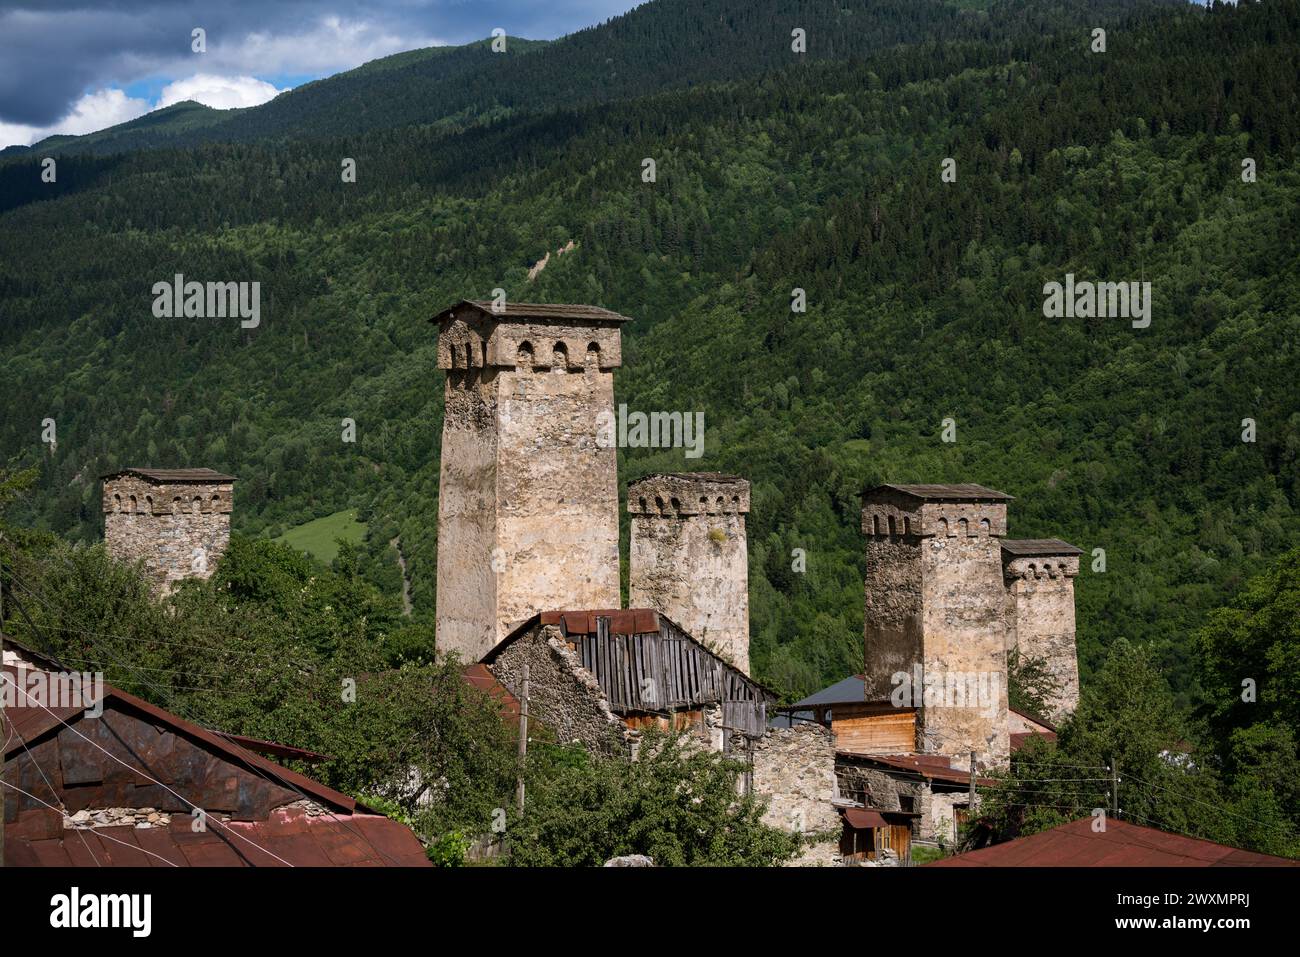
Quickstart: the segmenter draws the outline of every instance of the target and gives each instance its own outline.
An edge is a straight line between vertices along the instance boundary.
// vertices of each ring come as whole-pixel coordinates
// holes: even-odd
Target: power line
[[[133,845],[100,831],[96,829],[95,833],[98,838],[105,839],[158,859],[173,867],[180,867],[177,864],[159,855],[141,847]],[[0,780],[0,783],[34,800],[48,808],[60,813],[64,812],[21,788],[7,781]],[[85,829],[73,828],[80,834]],[[82,839],[84,844],[85,840],[83,835]],[[87,851],[89,847],[87,843]]]
[[[36,768],[42,779],[45,783],[52,797],[60,803],[60,813],[70,817],[67,810],[66,804],[60,797],[42,768],[39,762],[30,750],[25,739],[14,725],[13,730],[18,736],[20,742],[30,761]],[[81,840],[92,860],[94,860],[97,867],[102,866],[86,841],[85,837],[81,834]],[[12,720],[9,724],[13,725]]]
[[[1289,837],[1296,838],[1296,832],[1293,825],[1282,822],[1271,823],[1260,821],[1247,815],[1230,811],[1221,804],[1213,804],[1157,783],[1144,781],[1131,774],[1126,774],[1124,779],[1134,781],[1147,787],[1158,788],[1167,792],[1178,798],[1208,807],[1221,813],[1227,814],[1261,827],[1282,829]]]
[[[248,767],[256,774],[264,779],[280,785],[296,793],[301,797],[308,800],[312,800],[311,796],[302,791],[296,784],[273,772],[269,772],[259,764],[255,762],[247,762]],[[333,821],[354,837],[364,840],[362,836],[329,808],[321,805]],[[58,613],[44,597],[34,592],[23,582],[19,578],[14,577],[21,587],[53,612]],[[145,676],[137,674],[137,678],[147,686],[156,691],[162,690]],[[201,725],[212,723],[198,720],[197,716],[187,712],[184,708],[174,705],[192,720]],[[393,857],[385,852],[382,848],[372,845],[384,857],[394,864],[398,863]],[[122,667],[129,671],[133,670],[128,666],[124,665],[114,655],[108,655]],[[228,693],[217,689],[191,689],[198,691],[205,691],[209,693]],[[31,626],[30,620],[23,609],[24,617]],[[241,750],[246,750],[241,747],[234,745]]]
[[[199,810],[206,820],[208,815],[196,804],[188,800],[173,789],[144,772],[128,764],[83,734],[23,689],[5,673],[3,678],[26,697],[84,740],[122,766],[161,787],[195,810]],[[212,820],[220,826],[227,829],[232,834],[271,857],[290,867],[294,866],[287,861],[231,828],[214,816]]]

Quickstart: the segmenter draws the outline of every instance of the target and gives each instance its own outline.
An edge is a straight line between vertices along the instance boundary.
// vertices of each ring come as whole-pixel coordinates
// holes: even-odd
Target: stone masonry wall
[[[628,487],[628,510],[631,514],[629,600],[632,607],[655,608],[745,674],[749,673],[748,557],[745,518],[749,502],[749,482],[732,476],[690,473],[651,476]]]
[[[753,787],[755,793],[769,800],[763,821],[771,826],[806,834],[838,833],[841,826],[839,815],[831,803],[837,794],[834,737],[829,729],[815,723],[803,723],[790,728],[771,728],[753,744]]]
[[[512,694],[523,700],[523,665],[529,666],[529,717],[553,730],[561,743],[579,742],[594,753],[606,756],[628,757],[636,737],[612,711],[595,677],[585,669],[556,626],[537,626],[501,652],[491,666],[495,676]]]
[[[921,708],[918,731],[923,752],[953,755],[954,767],[969,766],[969,751],[974,750],[983,766],[1005,765],[1010,753],[1007,713],[1005,593],[1002,575],[1001,548],[997,529],[1005,529],[1005,503],[989,503],[955,508],[949,503],[926,503],[925,511],[936,515],[935,527],[948,531],[923,540],[924,673],[985,676],[990,701],[962,707],[959,701]]]
[[[129,563],[142,562],[156,594],[167,594],[182,578],[209,578],[229,544],[233,491],[232,483],[157,483],[133,475],[126,474],[106,479],[103,484],[102,505],[105,517],[105,542],[108,554],[116,560]]]
[[[1074,580],[1079,571],[1079,558],[1074,555],[1017,558],[1007,563],[1004,571],[1009,597],[1010,634],[1007,642],[1023,655],[1043,659],[1050,673],[1060,686],[1059,693],[1049,699],[1050,713],[1044,716],[1054,721],[1060,721],[1078,707],[1079,683],[1075,626]]]
[[[1010,752],[1006,723],[1006,612],[999,539],[1007,531],[1005,502],[925,501],[891,490],[880,490],[864,503],[862,519],[867,561],[864,626],[866,700],[885,700],[894,688],[892,677],[897,671],[912,674],[918,664],[928,679],[982,676],[990,700],[972,708],[957,700],[935,702],[925,699],[917,717],[917,752],[952,755],[955,767],[969,762],[969,751],[977,751],[981,763],[1003,764]]]
[[[616,448],[602,448],[597,440],[600,413],[613,414],[613,370],[620,362],[619,328],[598,322],[506,319],[466,309],[445,321],[439,336],[439,366],[447,373],[440,483],[437,636],[439,651],[456,651],[464,661],[476,661],[522,621],[541,609],[614,608],[620,606]]]

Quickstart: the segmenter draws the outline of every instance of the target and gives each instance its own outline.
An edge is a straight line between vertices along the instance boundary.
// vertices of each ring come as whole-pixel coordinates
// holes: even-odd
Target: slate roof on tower
[[[1084,550],[1059,539],[1046,539],[1012,540],[1002,539],[1001,547],[1004,554],[1015,557],[1053,556],[1082,555]]]
[[[868,495],[883,490],[888,490],[925,501],[1010,501],[1014,498],[1006,493],[976,484],[893,484],[887,483],[866,489],[864,494]]]
[[[498,318],[511,319],[574,320],[613,322],[628,322],[630,318],[603,308],[584,304],[554,304],[528,303],[508,301],[496,311],[493,301],[463,300],[433,316],[431,322],[439,322],[463,308],[469,308]]]
[[[115,478],[123,475],[134,475],[152,481],[162,483],[218,483],[233,482],[237,480],[235,476],[217,472],[209,468],[160,469],[154,468],[127,467],[100,476],[101,479]]]

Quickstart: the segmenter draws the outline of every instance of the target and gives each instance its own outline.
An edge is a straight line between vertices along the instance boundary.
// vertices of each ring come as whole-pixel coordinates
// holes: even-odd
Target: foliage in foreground
[[[692,747],[689,737],[650,732],[643,738],[638,761],[597,760],[579,748],[548,747],[534,753],[529,763],[525,815],[509,832],[511,863],[526,866],[598,866],[613,856],[648,854],[660,866],[774,866],[787,860],[798,850],[799,838],[762,823],[763,801],[755,796],[738,797],[737,780],[744,766],[719,754]]]
[[[518,767],[514,731],[501,720],[499,705],[464,681],[456,658],[433,660],[431,630],[406,623],[389,600],[357,576],[351,548],[344,543],[331,570],[283,545],[235,536],[210,581],[186,581],[167,602],[154,602],[138,569],[112,561],[101,546],[72,546],[53,537],[9,532],[22,540],[2,542],[10,635],[81,670],[102,670],[110,683],[207,727],[301,747],[330,756],[324,763],[293,767],[413,827],[427,843],[430,859],[445,867],[463,862],[474,837],[491,834],[504,808],[513,813]],[[735,795],[740,765],[715,754],[692,752],[681,739],[650,736],[638,762],[596,759],[580,749],[538,745],[529,757],[527,814],[507,827],[512,865],[598,865],[616,854],[647,853],[662,865],[760,865],[780,863],[793,853],[798,840],[761,824],[762,803]]]
[[[1300,548],[1284,555],[1266,573],[1251,581],[1231,604],[1212,613],[1194,641],[1203,703],[1197,716],[1182,714],[1150,648],[1119,639],[1112,646],[1103,667],[1085,686],[1077,713],[1062,725],[1057,743],[1034,741],[1015,756],[1010,771],[985,793],[980,822],[984,834],[1004,838],[1040,831],[1111,806],[1111,766],[1117,762],[1121,819],[1278,855],[1300,857],[1300,758],[1294,733],[1300,661]],[[1246,700],[1245,678],[1254,682],[1258,700]]]

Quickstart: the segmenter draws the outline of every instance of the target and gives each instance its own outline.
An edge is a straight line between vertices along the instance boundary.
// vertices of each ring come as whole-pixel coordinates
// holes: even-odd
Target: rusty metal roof
[[[379,815],[363,814],[312,817],[303,807],[284,807],[273,810],[266,821],[231,821],[194,833],[190,815],[175,814],[167,826],[146,827],[122,826],[64,829],[61,814],[46,809],[22,812],[6,829],[6,866],[77,866],[176,867],[207,866],[284,866],[285,861],[294,866],[431,866],[420,844],[409,829],[398,822]],[[241,840],[225,828],[248,839]]]
[[[660,630],[658,613],[651,609],[615,609],[611,610],[588,610],[543,612],[541,618],[541,624],[560,624],[566,635],[584,635],[597,633],[597,618],[608,618],[610,622],[610,633],[625,635],[654,633]]]
[[[1010,752],[1014,754],[1026,745],[1031,738],[1041,738],[1047,741],[1053,741],[1057,740],[1057,734],[1054,732],[1017,732],[1009,734],[1010,744]]]
[[[1045,730],[1053,733],[1057,730],[1056,726],[1043,717],[1024,710],[1009,706],[1008,711],[1017,715],[1022,718],[1039,726]]]
[[[214,730],[214,733],[246,749],[263,755],[298,760],[308,763],[316,763],[331,760],[330,756],[309,750],[265,740]]]
[[[888,826],[888,823],[880,813],[872,809],[854,808],[846,808],[843,813],[846,822],[854,829],[863,829],[883,827]]]
[[[1093,831],[1093,818],[1087,817],[1036,834],[936,861],[928,866],[971,867],[1044,867],[1059,866],[1082,867],[1214,867],[1229,866],[1298,866],[1300,861],[1238,849],[1206,840],[1175,834],[1113,818],[1107,819],[1105,831]]]
[[[971,775],[968,771],[952,767],[948,755],[887,755],[837,751],[837,755],[859,762],[875,763],[884,767],[913,773],[925,779],[964,785],[969,785]],[[977,785],[987,786],[995,783],[992,778],[976,777]]]
[[[884,489],[926,501],[1010,501],[1014,498],[1006,493],[975,484],[883,484],[867,489],[863,494],[867,497]]]
[[[214,792],[231,783],[226,776],[213,775],[213,768],[227,765],[252,775],[264,802],[274,793],[281,799],[307,797],[327,810],[313,814],[299,805],[276,806],[251,820],[230,818],[204,832],[192,832],[190,814],[174,814],[171,826],[64,829],[63,814],[32,801],[14,809],[5,826],[7,864],[35,866],[80,866],[87,865],[152,866],[264,865],[281,863],[272,854],[294,865],[378,865],[423,866],[429,864],[418,839],[407,826],[377,814],[349,796],[270,761],[235,742],[241,740],[296,756],[313,753],[210,731],[104,683],[102,687],[103,718],[86,719],[86,701],[75,707],[46,708],[16,694],[20,704],[4,710],[14,732],[5,750],[6,761],[37,762],[42,751],[74,758],[59,734],[65,723],[73,729],[84,720],[106,721],[111,714],[130,716],[141,727],[167,731],[166,739],[184,740],[208,756],[207,761],[169,760],[146,750],[137,755],[134,742],[124,750],[139,766],[134,773],[149,781],[161,775],[161,787],[207,808],[227,806],[220,801],[208,803]],[[87,807],[86,787],[71,788],[64,781],[70,765],[57,758],[50,772],[59,790],[41,800]],[[104,778],[104,794],[122,793],[112,778]],[[4,667],[6,680],[18,681],[17,668]],[[232,832],[245,836],[253,843],[239,840]],[[43,776],[46,788],[54,786]]]
[[[1004,554],[1014,557],[1055,556],[1065,556],[1082,555],[1084,550],[1059,539],[1044,539],[1012,540],[1002,539],[1001,546]]]
[[[521,706],[519,700],[502,684],[485,664],[477,663],[463,667],[462,674],[466,682],[484,692],[497,701],[500,707],[503,719],[515,725],[519,724],[521,713]]]
[[[359,807],[355,799],[278,764],[218,733],[201,727],[150,703],[122,691],[105,682],[102,686],[104,707],[112,705],[136,712],[204,744],[227,759],[285,782],[286,786],[305,793],[325,804],[350,812]],[[85,715],[86,706],[71,708],[48,708],[26,703],[24,696],[18,693],[17,699],[25,704],[5,708],[6,718],[12,721],[21,738],[10,741],[5,750],[6,760],[23,750],[24,742],[30,747],[37,739],[66,723],[72,726]],[[11,665],[3,669],[8,680],[17,681],[15,670]]]
[[[134,475],[157,483],[227,483],[237,481],[236,477],[206,468],[161,469],[153,468],[128,467],[101,475],[104,480],[125,475]]]
[[[597,306],[577,304],[549,304],[506,301],[505,305],[496,310],[492,301],[461,300],[433,317],[431,322],[439,322],[450,317],[459,309],[468,307],[498,319],[524,319],[621,322],[631,321],[628,317]]]

